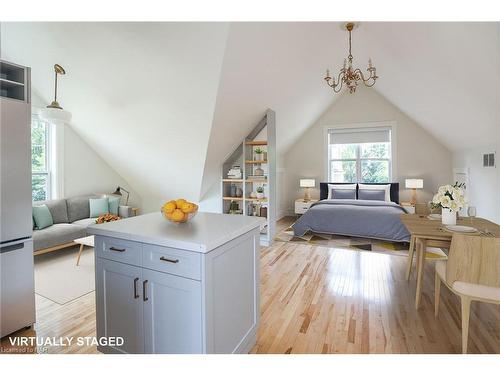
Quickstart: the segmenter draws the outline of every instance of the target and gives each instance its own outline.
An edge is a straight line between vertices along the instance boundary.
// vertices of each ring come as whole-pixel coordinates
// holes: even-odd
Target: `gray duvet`
[[[297,220],[293,227],[295,236],[301,236],[310,231],[316,233],[333,234],[378,239],[399,242],[409,242],[410,238],[409,233],[401,221],[400,215],[406,212],[404,208],[393,202],[369,200],[330,199],[332,200],[322,200],[312,205],[308,211]]]

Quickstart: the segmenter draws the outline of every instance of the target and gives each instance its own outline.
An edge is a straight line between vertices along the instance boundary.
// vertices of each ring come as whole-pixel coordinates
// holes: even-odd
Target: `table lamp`
[[[417,196],[416,189],[422,189],[423,187],[423,179],[406,179],[405,182],[405,187],[408,189],[412,189],[412,196],[410,201],[411,205],[415,206],[417,202]]]
[[[128,206],[128,203],[130,192],[123,188],[119,186],[118,186],[116,190],[111,195],[122,196],[121,190],[122,192],[122,190],[127,193],[126,202],[125,201],[125,206]]]
[[[305,203],[306,202],[311,200],[310,193],[310,189],[311,187],[315,187],[315,180],[313,179],[300,179],[300,187],[305,188],[304,199]]]

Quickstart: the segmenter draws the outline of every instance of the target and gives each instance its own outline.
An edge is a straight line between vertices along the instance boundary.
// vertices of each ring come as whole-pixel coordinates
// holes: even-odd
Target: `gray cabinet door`
[[[121,337],[125,340],[122,346],[100,348],[104,352],[116,351],[124,353],[144,353],[143,318],[142,269],[137,267],[97,257],[96,277],[97,283],[96,287],[97,311],[97,337]]]
[[[201,283],[194,280],[155,271],[143,269],[143,279],[146,283],[146,300],[144,304],[144,329],[145,353],[202,353],[202,331],[201,322],[202,318],[201,297]]]
[[[0,241],[5,242],[25,238],[32,237],[32,208],[31,185],[31,149],[30,104],[18,101],[0,98],[0,203],[1,207],[0,214]]]

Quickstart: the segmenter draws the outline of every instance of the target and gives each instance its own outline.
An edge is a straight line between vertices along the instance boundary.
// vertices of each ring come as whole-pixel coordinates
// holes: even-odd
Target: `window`
[[[343,130],[330,129],[328,133],[328,177],[330,182],[346,182],[377,183],[390,182],[392,175],[391,171],[392,167],[391,152],[391,129],[383,128],[376,129],[341,129]]]
[[[50,150],[49,144],[51,139],[50,134],[50,123],[41,120],[38,115],[33,115],[32,118],[31,137],[32,173],[32,200],[37,201],[51,199],[51,195]]]

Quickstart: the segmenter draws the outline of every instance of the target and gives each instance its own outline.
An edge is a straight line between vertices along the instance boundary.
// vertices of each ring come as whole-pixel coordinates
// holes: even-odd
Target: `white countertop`
[[[160,212],[137,216],[108,223],[91,225],[86,229],[89,234],[106,236],[134,241],[147,243],[204,253],[208,252],[253,229],[259,227],[265,223],[265,219],[257,217],[200,212],[187,223],[176,224],[166,220]]]

